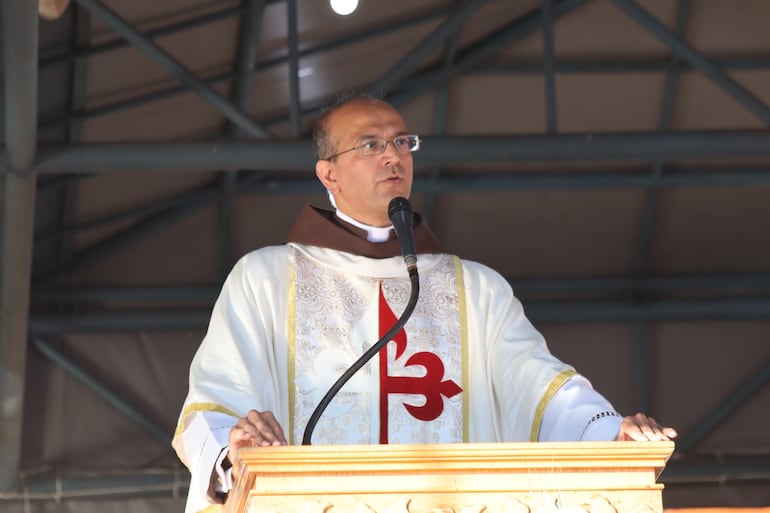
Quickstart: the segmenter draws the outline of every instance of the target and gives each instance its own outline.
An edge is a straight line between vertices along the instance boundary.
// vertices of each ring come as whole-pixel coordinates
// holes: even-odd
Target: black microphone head
[[[388,208],[388,215],[392,223],[394,215],[400,212],[404,212],[412,215],[412,208],[410,202],[406,198],[402,197],[394,197],[390,202]]]
[[[413,214],[411,206],[408,200],[403,197],[395,197],[390,201],[388,209],[388,215],[396,232],[405,262],[410,273],[416,273],[416,250],[412,231],[413,225]]]

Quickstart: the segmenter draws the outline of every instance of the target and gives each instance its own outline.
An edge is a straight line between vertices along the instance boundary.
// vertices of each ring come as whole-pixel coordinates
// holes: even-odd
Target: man
[[[341,374],[393,325],[407,303],[411,287],[387,209],[393,197],[409,197],[413,178],[412,152],[419,149],[419,137],[410,135],[400,114],[384,101],[357,96],[341,103],[322,116],[314,135],[318,157],[315,173],[334,201],[336,213],[305,206],[285,245],[260,249],[243,257],[232,270],[214,307],[208,332],[191,365],[189,391],[172,444],[192,475],[187,511],[199,511],[228,491],[232,481],[230,466],[241,447],[298,444],[317,404]],[[364,443],[424,443],[585,440],[669,440],[677,434],[642,414],[623,418],[573,369],[550,354],[541,335],[529,323],[506,281],[490,268],[445,254],[424,222],[416,216],[414,234],[419,260],[421,293],[416,308],[404,328],[340,390],[318,422],[311,441],[317,444]]]

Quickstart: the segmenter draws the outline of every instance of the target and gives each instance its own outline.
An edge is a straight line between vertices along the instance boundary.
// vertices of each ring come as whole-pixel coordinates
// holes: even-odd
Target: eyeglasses
[[[357,145],[346,150],[341,151],[321,160],[331,160],[342,154],[352,151],[358,150],[361,157],[368,157],[378,155],[384,153],[388,144],[392,144],[397,153],[404,154],[419,150],[421,141],[418,135],[399,135],[390,141],[385,139],[373,138],[364,139]]]

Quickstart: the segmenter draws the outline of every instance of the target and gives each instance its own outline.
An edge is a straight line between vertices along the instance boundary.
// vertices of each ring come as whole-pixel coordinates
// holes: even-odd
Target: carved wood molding
[[[571,443],[468,444],[268,447],[242,450],[239,455],[240,479],[225,505],[225,512],[276,513],[662,513],[661,486],[656,480],[674,449],[672,442],[619,442],[597,443]]]

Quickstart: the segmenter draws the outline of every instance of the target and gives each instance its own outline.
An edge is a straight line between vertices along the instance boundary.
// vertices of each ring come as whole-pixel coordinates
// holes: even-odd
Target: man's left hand
[[[636,415],[624,417],[615,441],[666,441],[671,440],[677,437],[677,433],[673,428],[661,426],[656,420],[642,413],[637,413]]]

